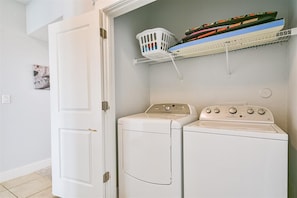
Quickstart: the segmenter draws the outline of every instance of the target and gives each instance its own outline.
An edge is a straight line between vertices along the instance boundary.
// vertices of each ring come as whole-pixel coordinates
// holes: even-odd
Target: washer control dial
[[[229,109],[229,113],[232,114],[236,114],[237,113],[237,109],[234,107],[230,107]]]
[[[247,111],[248,114],[253,114],[254,112],[255,111],[251,108],[248,108]]]
[[[225,121],[244,122],[269,123],[274,123],[274,119],[273,115],[271,111],[265,107],[253,105],[246,105],[242,104],[236,105],[237,104],[234,104],[230,105],[217,105],[205,107],[201,112],[199,119],[199,120],[218,121]]]
[[[216,113],[220,113],[220,109],[219,108],[215,108],[214,111]]]
[[[263,108],[259,108],[258,111],[259,116],[260,115],[264,115],[266,112]]]

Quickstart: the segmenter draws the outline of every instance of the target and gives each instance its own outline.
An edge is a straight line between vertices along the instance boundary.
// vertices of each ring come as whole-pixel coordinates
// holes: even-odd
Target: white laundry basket
[[[177,41],[174,35],[170,32],[163,28],[155,28],[153,29],[149,29],[142,32],[138,34],[137,35],[136,37],[139,41],[141,52],[143,56],[156,61],[166,58],[169,58],[169,55],[168,48],[175,44],[176,44]]]

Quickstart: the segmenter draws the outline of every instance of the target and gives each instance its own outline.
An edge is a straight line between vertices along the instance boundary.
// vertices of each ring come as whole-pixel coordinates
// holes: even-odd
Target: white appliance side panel
[[[123,169],[125,173],[133,177],[142,181],[157,184],[171,184],[171,138],[170,133],[165,134],[163,133],[155,133],[140,131],[127,130],[123,130],[123,146],[122,150],[123,160]]]
[[[287,150],[288,146],[287,141],[272,140],[256,138],[242,137],[213,134],[188,132],[184,131],[184,188],[185,198],[194,198],[198,197],[211,198],[215,197],[226,198],[282,198],[287,197]]]

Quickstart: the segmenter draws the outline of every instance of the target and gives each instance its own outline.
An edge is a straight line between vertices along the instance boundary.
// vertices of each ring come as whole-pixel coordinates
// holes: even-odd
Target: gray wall
[[[297,77],[296,79],[297,73],[297,36],[291,37],[289,48],[289,60],[290,70],[289,85],[288,116],[288,130],[290,143],[289,148],[289,198],[297,198],[297,141]],[[290,20],[291,27],[297,27],[297,0],[290,0],[290,16],[291,22]]]
[[[184,76],[184,80],[181,83],[176,76],[172,63],[154,65],[150,67],[150,99],[151,103],[179,101],[194,104],[199,112],[202,107],[213,104],[230,102],[239,103],[246,103],[266,106],[272,110],[277,122],[283,129],[287,130],[287,89],[289,70],[287,58],[287,43],[255,48],[233,52],[229,54],[230,65],[232,74],[227,76],[226,71],[226,58],[224,54],[214,55],[190,59],[176,62]],[[149,6],[150,12],[155,14],[150,15],[150,27],[164,27],[174,33],[180,39],[183,35],[185,30],[191,27],[199,26],[200,24],[213,22],[219,19],[224,19],[239,15],[255,12],[260,12],[274,10],[278,11],[278,18],[284,18],[288,21],[288,0],[262,0],[258,1],[232,0],[218,1],[214,0],[204,1],[187,1],[187,3],[176,0],[167,1],[161,0]],[[263,88],[268,88],[272,90],[272,96],[269,98],[262,98],[259,93]]]
[[[142,112],[148,107],[150,103],[149,88],[149,67],[146,65],[134,65],[133,62],[134,58],[140,57],[140,53],[138,41],[136,39],[136,34],[145,29],[146,21],[146,12],[139,10],[135,10],[137,11],[132,12],[115,19],[115,66],[115,85],[116,91],[115,95],[116,109],[116,118],[122,117],[131,114]]]
[[[25,6],[14,1],[10,0],[1,0],[0,3],[0,95],[5,94],[11,95],[11,104],[0,104],[0,180],[2,174],[10,170],[50,158],[50,117],[49,90],[37,90],[33,89],[33,73],[32,68],[33,64],[48,65],[48,47],[46,42],[41,41],[31,38],[26,35],[25,12]]]

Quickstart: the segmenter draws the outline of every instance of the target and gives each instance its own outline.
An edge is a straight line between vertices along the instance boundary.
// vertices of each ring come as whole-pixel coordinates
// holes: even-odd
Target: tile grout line
[[[15,198],[18,198],[18,196],[12,192],[6,187],[4,185],[0,184],[2,187],[6,189],[6,191],[10,192]]]
[[[30,174],[35,174],[39,177],[37,178],[30,178],[30,179],[11,187],[7,186],[4,185],[5,182],[0,183],[0,184],[5,190],[2,192],[8,191],[6,192],[12,193],[10,194],[16,198],[20,197],[10,190],[11,189],[16,188],[27,183],[43,178],[42,179],[50,180],[48,181],[52,182],[51,177],[51,171],[48,175],[48,170],[50,170],[49,168],[45,168],[38,171],[36,171]],[[38,189],[40,190],[38,191],[26,196],[26,198],[29,198],[50,188],[52,187],[50,186],[48,186],[42,189]],[[21,176],[21,177],[25,177],[26,175],[25,176]],[[17,179],[16,177],[15,179]]]
[[[14,188],[22,185],[26,183],[31,182],[37,179],[35,178],[31,178],[33,179],[25,180],[25,181],[14,186],[9,187],[12,188]],[[0,185],[1,185],[7,189],[10,189],[4,185],[5,182],[2,183],[0,183]],[[39,177],[44,177],[40,175],[36,173]],[[23,175],[25,176],[21,176],[21,177],[25,177],[28,175]],[[17,179],[19,178],[14,178]]]
[[[41,192],[51,188],[51,185],[50,187],[46,187],[46,188],[32,194],[26,197],[27,198],[29,198]]]

